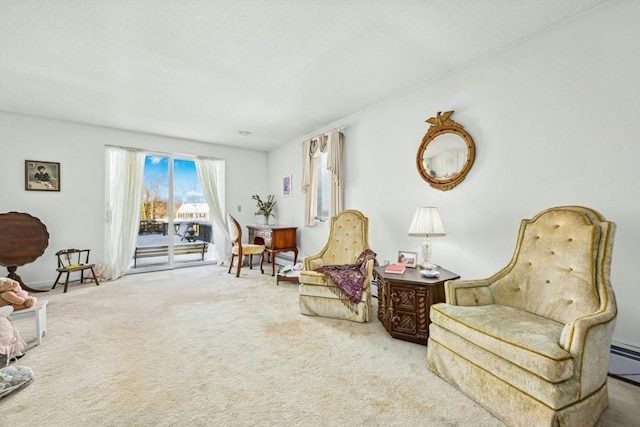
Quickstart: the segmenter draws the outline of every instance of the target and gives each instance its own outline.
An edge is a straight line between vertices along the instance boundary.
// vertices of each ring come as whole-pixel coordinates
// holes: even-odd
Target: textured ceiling
[[[519,42],[543,30],[601,4],[605,0],[430,0],[373,0],[167,1],[95,1],[59,0],[52,1],[0,0],[0,110],[266,151],[333,122]],[[240,129],[253,132],[248,136],[239,135]]]

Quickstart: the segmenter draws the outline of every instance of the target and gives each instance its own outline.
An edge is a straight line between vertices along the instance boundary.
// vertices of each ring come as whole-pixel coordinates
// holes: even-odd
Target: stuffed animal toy
[[[0,307],[10,305],[16,310],[28,308],[33,306],[37,300],[35,297],[29,296],[27,292],[23,290],[18,282],[8,278],[0,278]]]
[[[19,332],[11,323],[7,318],[13,311],[13,306],[2,306],[0,309],[0,363],[3,366],[7,364],[7,358],[10,361],[14,361],[24,356],[23,350],[25,349],[26,345]],[[2,398],[2,394],[7,388],[6,383],[3,388],[3,379],[0,373],[0,398]]]

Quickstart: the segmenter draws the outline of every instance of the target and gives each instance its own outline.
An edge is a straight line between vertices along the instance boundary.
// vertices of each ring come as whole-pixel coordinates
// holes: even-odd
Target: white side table
[[[38,300],[35,305],[29,308],[15,311],[11,314],[11,319],[17,320],[26,318],[35,317],[36,321],[37,345],[41,345],[42,338],[47,332],[47,320],[46,307],[49,301],[45,300]]]

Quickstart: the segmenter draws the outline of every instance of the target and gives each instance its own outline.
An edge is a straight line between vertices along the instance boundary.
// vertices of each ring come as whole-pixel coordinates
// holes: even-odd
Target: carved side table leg
[[[17,267],[18,266],[10,266],[12,267],[7,267],[9,274],[7,277],[20,283],[21,287],[25,290],[35,293],[40,292],[45,292],[47,291],[43,290],[34,289],[25,284],[22,280],[20,276],[16,273]]]

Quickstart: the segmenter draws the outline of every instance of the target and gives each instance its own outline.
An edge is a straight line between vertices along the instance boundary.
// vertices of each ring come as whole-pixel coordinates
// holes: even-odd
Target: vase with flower
[[[258,195],[253,195],[251,199],[256,200],[257,204],[258,211],[253,215],[261,215],[264,217],[264,221],[265,225],[269,225],[269,217],[274,216],[273,211],[276,204],[275,196],[270,194],[264,202]]]

